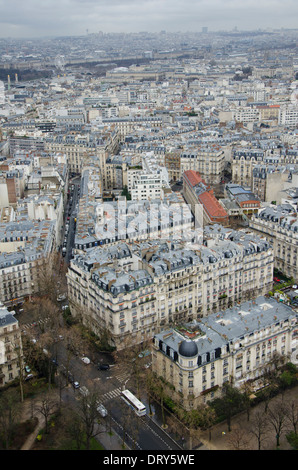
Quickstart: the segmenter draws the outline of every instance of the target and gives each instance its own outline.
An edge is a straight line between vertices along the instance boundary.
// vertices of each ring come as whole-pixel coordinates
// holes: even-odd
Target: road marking
[[[116,398],[116,397],[120,396],[121,392],[121,388],[117,388],[102,395],[100,398],[101,401],[104,402],[111,400],[112,398]]]

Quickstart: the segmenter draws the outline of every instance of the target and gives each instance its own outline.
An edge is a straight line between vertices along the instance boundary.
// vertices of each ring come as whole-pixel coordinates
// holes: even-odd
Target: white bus
[[[138,416],[141,416],[146,415],[146,409],[145,405],[141,402],[128,390],[125,390],[121,392],[121,397],[135,412]]]

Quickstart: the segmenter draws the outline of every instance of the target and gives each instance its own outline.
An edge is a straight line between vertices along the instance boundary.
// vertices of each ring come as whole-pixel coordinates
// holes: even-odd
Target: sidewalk
[[[196,442],[200,442],[199,446],[191,449],[195,451],[208,450],[215,450],[219,451],[228,450],[236,450],[233,446],[239,444],[243,450],[258,450],[258,445],[256,437],[251,432],[254,417],[256,413],[264,410],[264,403],[261,403],[253,408],[251,408],[250,418],[248,421],[246,412],[241,413],[232,418],[231,423],[231,432],[228,432],[228,427],[226,421],[212,427],[211,432],[211,441],[209,438],[209,431],[202,431],[198,430],[196,436]],[[267,450],[276,450],[276,431],[269,423],[266,435],[262,442],[262,449]],[[283,399],[285,403],[289,403],[298,399],[298,386],[286,391]],[[280,437],[280,450],[293,450],[286,439],[287,427],[285,426]],[[180,445],[182,449],[189,450],[187,446],[189,442],[188,440],[182,442],[181,438],[177,438],[174,432],[166,429],[165,432]],[[162,429],[162,420],[160,411],[155,404],[155,412],[151,419]],[[281,400],[281,396],[275,396],[270,402],[269,407],[272,407]],[[183,442],[186,442],[184,447]]]
[[[22,421],[26,421],[35,417],[38,419],[38,423],[36,427],[24,443],[20,450],[31,450],[32,447],[40,431],[44,428],[45,424],[45,420],[41,413],[34,411],[34,401],[30,400],[26,400],[23,404]],[[122,444],[122,440],[118,434],[113,429],[111,434],[104,432],[100,434],[98,440],[106,450],[123,450]],[[102,425],[102,431],[104,428]],[[127,444],[126,447],[127,450]]]
[[[31,450],[33,444],[40,430],[44,428],[45,422],[44,418],[40,413],[34,412],[34,401],[30,400],[25,400],[23,404],[22,420],[25,421],[31,419],[35,417],[38,419],[38,423],[36,427],[33,432],[32,432],[24,443],[20,450]]]

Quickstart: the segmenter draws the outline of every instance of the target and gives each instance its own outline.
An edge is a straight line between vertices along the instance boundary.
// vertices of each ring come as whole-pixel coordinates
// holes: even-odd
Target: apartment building
[[[180,153],[178,149],[174,149],[168,148],[165,153],[164,158],[164,164],[168,172],[169,176],[169,180],[174,182],[179,181],[181,177],[180,162]]]
[[[246,107],[241,107],[237,108],[234,110],[232,110],[233,115],[233,119],[237,122],[244,123],[249,123],[258,122],[260,119],[260,110],[254,107],[248,106],[244,106]]]
[[[26,153],[35,152],[43,152],[45,149],[45,143],[43,139],[42,138],[28,137],[9,137],[8,140],[9,142],[10,154],[13,155],[17,152],[21,150],[25,151]]]
[[[121,349],[129,342],[137,343],[153,337],[156,332],[169,323],[179,321],[189,321],[206,315],[222,307],[239,301],[242,297],[266,293],[272,284],[273,270],[273,256],[268,243],[256,237],[252,238],[244,234],[235,241],[228,239],[221,240],[215,234],[213,238],[208,235],[206,245],[153,239],[141,242],[127,243],[119,243],[111,246],[86,249],[84,253],[77,254],[71,261],[67,275],[69,303],[73,314],[87,324],[98,334],[103,330],[109,331],[117,348]],[[237,233],[231,231],[229,235],[237,238]]]
[[[131,195],[131,199],[134,201],[145,200],[159,199],[163,199],[162,183],[162,175],[158,172],[154,173],[152,172],[148,173],[141,170],[133,173],[132,175],[130,169],[128,172],[128,190]]]
[[[262,149],[235,149],[232,154],[232,160],[231,164],[232,174],[232,179],[233,183],[243,185],[252,188],[252,171],[254,166],[258,163],[262,163],[264,159],[265,154]]]
[[[8,306],[16,304],[23,301],[25,297],[28,297],[39,291],[39,271],[48,257],[53,251],[55,244],[55,221],[24,221],[17,220],[0,225],[0,296],[4,304]]]
[[[297,106],[292,105],[294,106],[282,106],[280,109],[278,120],[279,125],[288,127],[297,128],[296,127],[298,123],[298,111]]]
[[[232,160],[231,164],[232,174],[232,179],[233,183],[242,185],[253,189],[254,183],[256,187],[260,185],[260,194],[264,194],[265,185],[265,181],[259,181],[259,179],[264,179],[265,172],[267,177],[275,171],[279,172],[282,167],[286,168],[298,164],[298,152],[296,148],[292,148],[277,150],[275,149],[267,151],[259,149],[242,148],[244,149],[235,149],[232,154]],[[254,174],[254,167],[260,170],[261,168],[261,174],[257,169]],[[276,179],[276,184],[278,184],[279,176]]]
[[[76,136],[58,136],[54,137],[48,137],[45,141],[45,150],[49,153],[62,153],[66,155],[69,171],[71,173],[80,173],[85,165],[89,163],[89,158],[97,154],[96,146],[95,143],[89,143],[87,138],[80,138]]]
[[[159,165],[153,152],[142,154],[141,164],[141,168],[133,168],[127,169],[127,186],[132,200],[162,200],[164,197],[164,190],[166,189],[170,190],[168,179],[168,173],[165,167]]]
[[[124,141],[125,137],[137,128],[143,127],[144,129],[149,128],[147,129],[154,128],[160,128],[162,125],[162,118],[155,116],[145,116],[143,117],[135,116],[124,117],[106,118],[102,120],[103,124],[116,125],[119,133],[119,137],[120,141]]]
[[[120,197],[118,201],[102,202],[95,201],[91,202],[88,195],[84,195],[80,200],[77,219],[77,226],[74,246],[76,251],[83,251],[87,248],[98,245],[114,244],[120,241],[147,240],[145,239],[176,237],[190,237],[193,229],[193,217],[188,207],[179,195],[171,193],[161,201],[160,199],[141,201],[126,201],[125,197]]]
[[[269,121],[273,121],[277,123],[279,118],[280,106],[281,105],[265,105],[261,106],[256,106],[259,111],[259,113],[260,121],[264,122]]]
[[[200,146],[196,147],[191,151],[184,150],[180,155],[180,165],[181,177],[185,171],[192,170],[199,172],[203,179],[209,184],[213,184],[220,183],[223,176],[225,161],[225,152],[217,145],[213,144],[209,146]]]
[[[298,281],[298,260],[297,256],[298,242],[298,222],[296,209],[290,204],[282,204],[277,206],[271,205],[259,211],[250,219],[249,226],[256,234],[264,236],[272,246],[274,251],[274,266],[279,270],[288,276],[292,277]]]
[[[260,378],[264,372],[264,368],[269,366],[275,354],[288,358],[297,347],[298,328],[297,330],[298,316],[289,306],[278,303],[275,299],[259,296],[252,301],[244,302],[233,307],[213,314],[196,321],[166,329],[155,335],[152,359],[152,370],[171,386],[166,390],[184,409],[189,410],[221,396],[222,387],[225,383],[233,381],[233,386],[240,388],[247,380],[252,381],[252,386],[255,391],[261,386]]]
[[[297,187],[298,181],[298,173],[297,175],[298,165],[292,164],[274,166],[276,165],[263,164],[265,165],[256,165],[253,169],[253,175],[252,190],[254,193],[261,201],[270,202],[274,201],[279,205],[285,196],[285,192],[289,189]]]
[[[20,366],[22,363],[22,355],[23,357],[22,347],[21,332],[19,328],[19,324],[12,312],[8,311],[0,302],[0,387],[10,382],[19,377],[20,373]]]
[[[1,173],[0,174],[0,207],[4,207],[10,205],[15,205],[18,199],[24,196],[25,180],[24,175],[22,171],[6,171]]]

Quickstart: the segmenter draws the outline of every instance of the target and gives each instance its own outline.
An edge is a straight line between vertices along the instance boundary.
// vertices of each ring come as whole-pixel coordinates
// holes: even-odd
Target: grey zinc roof
[[[241,341],[245,335],[249,335],[261,329],[275,324],[282,321],[296,317],[298,315],[288,306],[274,300],[261,296],[253,301],[248,301],[218,313],[212,314],[198,321],[194,321],[185,325],[190,329],[200,329],[202,334],[191,340],[197,344],[199,355],[212,351],[225,345],[230,342]],[[162,341],[174,351],[178,352],[180,343],[187,337],[180,331],[174,329],[168,329],[154,336],[156,339]]]
[[[9,312],[6,308],[0,306],[0,327],[4,327],[9,325],[18,323],[18,322],[12,314],[13,313]]]

